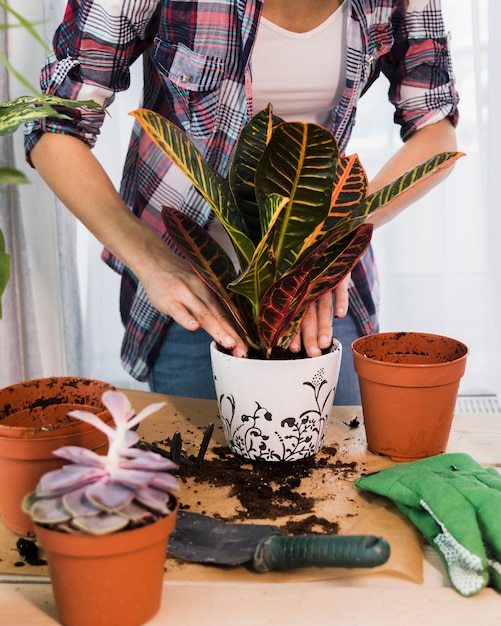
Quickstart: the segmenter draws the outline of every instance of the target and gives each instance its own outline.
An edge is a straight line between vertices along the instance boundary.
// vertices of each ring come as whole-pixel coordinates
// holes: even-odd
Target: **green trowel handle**
[[[362,567],[373,567],[383,564],[388,560],[390,553],[390,547],[387,541],[383,538],[370,535],[359,535],[329,536],[325,535],[297,536],[287,536],[280,533],[273,533],[260,541],[255,551],[254,558],[254,567],[256,571],[261,573],[273,570],[284,570],[308,567],[343,567],[347,568]]]

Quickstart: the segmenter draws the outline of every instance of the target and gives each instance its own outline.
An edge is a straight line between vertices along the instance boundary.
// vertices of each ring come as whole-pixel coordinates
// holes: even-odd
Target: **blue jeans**
[[[151,372],[148,380],[150,391],[172,395],[196,398],[216,399],[211,367],[209,347],[212,339],[204,330],[188,331],[172,321]],[[353,367],[353,359],[350,347],[352,342],[360,335],[352,318],[349,314],[346,318],[334,320],[334,335],[341,342],[343,349],[340,373],[334,401],[334,405],[360,405],[358,379]]]

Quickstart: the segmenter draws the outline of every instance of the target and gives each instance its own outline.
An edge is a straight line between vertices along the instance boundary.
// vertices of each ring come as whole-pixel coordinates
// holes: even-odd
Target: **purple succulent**
[[[94,414],[79,410],[71,411],[69,415],[95,426],[108,437],[109,448],[106,456],[99,455],[90,450],[75,446],[67,446],[54,451],[55,455],[72,463],[42,476],[36,490],[25,498],[23,507],[36,523],[53,527],[64,531],[100,535],[146,524],[172,512],[173,497],[179,490],[179,484],[171,472],[177,468],[176,464],[156,453],[133,447],[140,438],[133,429],[145,418],[162,407],[164,403],[151,404],[135,415],[128,398],[121,392],[110,390],[102,394],[102,401],[112,416],[116,427],[111,427]]]

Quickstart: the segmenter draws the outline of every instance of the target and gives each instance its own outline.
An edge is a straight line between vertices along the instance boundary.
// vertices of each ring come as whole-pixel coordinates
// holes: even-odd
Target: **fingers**
[[[290,350],[294,352],[299,352],[302,343],[307,355],[311,357],[318,356],[331,345],[332,337],[333,304],[331,292],[325,294],[309,307],[302,321],[300,331],[296,335],[290,346]]]
[[[348,289],[351,277],[351,273],[333,290],[335,304],[334,313],[336,318],[344,318],[346,315],[348,310],[349,298]]]
[[[197,277],[189,271],[171,271],[163,275],[163,280],[150,281],[147,291],[153,305],[160,311],[170,317],[187,330],[194,331],[202,327],[218,343],[236,356],[245,357],[247,353],[247,346],[236,330],[234,325],[221,304],[211,290]]]
[[[318,356],[331,345],[333,333],[332,327],[333,317],[344,318],[348,312],[349,298],[348,288],[350,283],[351,273],[331,292],[325,293],[314,304],[310,305],[303,319],[300,329],[294,338],[289,347],[292,352],[299,353],[302,344],[308,356]]]

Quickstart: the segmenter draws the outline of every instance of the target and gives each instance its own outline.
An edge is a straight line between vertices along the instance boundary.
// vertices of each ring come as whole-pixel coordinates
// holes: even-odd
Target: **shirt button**
[[[189,83],[191,80],[191,76],[184,74],[180,76],[182,84],[183,83]]]

